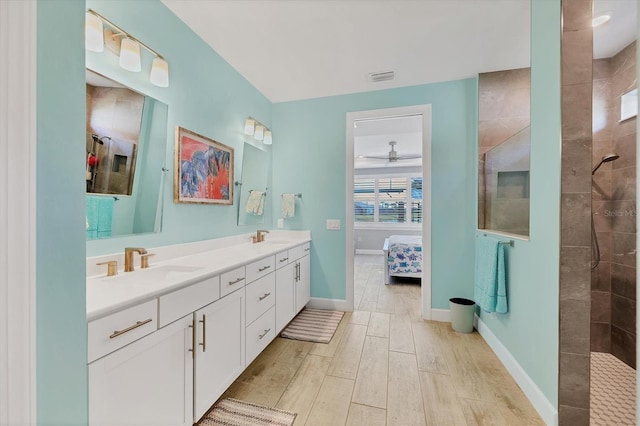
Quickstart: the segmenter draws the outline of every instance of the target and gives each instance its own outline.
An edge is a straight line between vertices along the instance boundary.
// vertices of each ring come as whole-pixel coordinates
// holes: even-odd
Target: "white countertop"
[[[268,236],[265,242],[255,244],[246,242],[191,254],[186,256],[169,258],[155,263],[151,257],[151,267],[128,272],[118,271],[118,275],[110,277],[104,275],[87,277],[87,320],[92,321],[131,306],[147,301],[197,282],[310,241],[310,233],[306,232],[291,233]],[[95,258],[90,261],[95,264]],[[149,252],[154,253],[153,248]]]

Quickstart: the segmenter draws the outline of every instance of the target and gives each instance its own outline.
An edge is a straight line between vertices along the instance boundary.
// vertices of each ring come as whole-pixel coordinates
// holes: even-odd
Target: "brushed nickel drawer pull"
[[[261,301],[265,299],[266,298],[271,295],[271,292],[268,292],[261,296],[259,296],[259,300]]]
[[[306,252],[310,251],[310,247],[308,247],[303,250]]]
[[[135,324],[128,327],[122,330],[117,330],[112,333],[108,338],[112,339],[126,333],[144,325],[151,322],[153,318],[150,318],[143,321],[137,321]]]
[[[203,315],[202,320],[198,321],[202,323],[202,343],[199,343],[200,346],[202,346],[203,352],[206,352],[206,315]]]
[[[263,267],[258,269],[259,272],[262,272],[270,268],[270,265],[267,265]]]
[[[286,261],[290,258],[286,257],[279,260],[280,264],[281,263]]]
[[[233,285],[238,283],[244,280],[246,278],[242,277],[241,277],[237,278],[237,279],[233,281],[229,281],[228,284],[229,285]]]
[[[271,328],[264,330],[264,333],[260,335],[259,336],[260,341],[262,339],[270,332]]]
[[[192,345],[191,349],[188,350],[191,352],[192,352],[192,358],[195,358],[195,348],[196,336],[196,332],[195,319],[192,319],[191,325],[188,326],[191,328],[192,328]]]

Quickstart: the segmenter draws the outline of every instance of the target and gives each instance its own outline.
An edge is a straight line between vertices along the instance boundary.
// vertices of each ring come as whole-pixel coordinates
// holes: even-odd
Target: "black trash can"
[[[450,304],[450,308],[451,322],[453,330],[463,333],[471,333],[473,330],[473,324],[475,308],[475,302],[472,300],[461,298],[452,298],[449,300]]]

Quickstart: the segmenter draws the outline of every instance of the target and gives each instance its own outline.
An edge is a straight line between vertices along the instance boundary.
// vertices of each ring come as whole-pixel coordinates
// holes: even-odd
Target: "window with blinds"
[[[355,177],[354,182],[354,217],[356,222],[366,222],[391,224],[422,223],[422,177],[412,176],[387,176],[385,177]]]

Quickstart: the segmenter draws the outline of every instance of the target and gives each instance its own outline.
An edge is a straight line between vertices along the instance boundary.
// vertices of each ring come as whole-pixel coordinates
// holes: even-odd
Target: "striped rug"
[[[281,337],[297,340],[302,340],[323,343],[329,343],[333,336],[345,312],[310,309],[303,309],[280,334]]]
[[[292,426],[297,414],[295,413],[229,398],[226,398],[219,401],[214,407],[197,425],[202,426]]]

